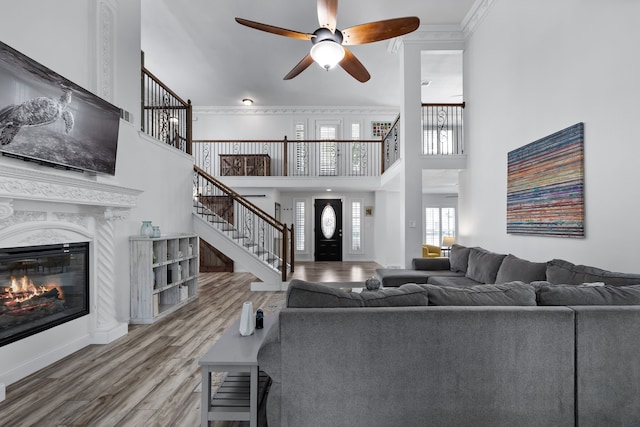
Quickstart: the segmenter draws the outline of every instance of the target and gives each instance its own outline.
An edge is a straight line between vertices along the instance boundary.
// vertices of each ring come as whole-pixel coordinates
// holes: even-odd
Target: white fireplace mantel
[[[68,328],[79,331],[77,336],[69,336],[69,332],[55,332],[58,327],[8,345],[0,349],[2,357],[13,354],[23,356],[8,371],[0,372],[0,382],[11,383],[87,345],[108,343],[128,332],[128,324],[117,316],[117,297],[123,290],[118,288],[115,275],[117,250],[116,239],[116,223],[128,217],[130,210],[136,206],[138,196],[142,191],[104,182],[110,178],[81,172],[65,171],[27,164],[23,167],[10,161],[2,161],[0,165],[0,248],[67,243],[82,241],[90,242],[90,316],[75,321],[83,322],[84,327]],[[52,341],[57,344],[53,346],[45,344]],[[24,358],[25,353],[34,356]]]
[[[137,197],[142,191],[87,179],[88,174],[78,172],[78,177],[70,175],[76,172],[59,173],[11,166],[3,165],[0,169],[0,198],[19,199],[34,201],[45,201],[57,203],[65,203],[111,207],[131,208],[135,206]]]

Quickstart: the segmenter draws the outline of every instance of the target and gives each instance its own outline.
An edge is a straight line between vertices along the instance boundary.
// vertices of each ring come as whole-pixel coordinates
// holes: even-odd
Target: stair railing
[[[294,252],[293,247],[294,229],[293,225],[289,228],[283,223],[277,220],[257,206],[209,174],[201,168],[194,164],[194,200],[197,211],[201,216],[207,216],[208,220],[248,250],[264,260],[281,273],[282,281],[286,281],[287,275],[287,270],[294,271]]]
[[[393,124],[387,133],[382,137],[381,151],[381,172],[383,173],[389,169],[394,163],[400,159],[400,126],[399,128],[400,115],[398,115],[394,121]]]
[[[141,97],[142,131],[154,138],[178,149],[188,154],[192,154],[192,105],[190,100],[185,101],[180,97],[142,65],[141,70]]]

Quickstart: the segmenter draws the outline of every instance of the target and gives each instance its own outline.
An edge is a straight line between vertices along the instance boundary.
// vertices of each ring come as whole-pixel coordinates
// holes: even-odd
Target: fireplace
[[[89,314],[89,243],[72,243],[0,249],[0,347],[85,315]]]

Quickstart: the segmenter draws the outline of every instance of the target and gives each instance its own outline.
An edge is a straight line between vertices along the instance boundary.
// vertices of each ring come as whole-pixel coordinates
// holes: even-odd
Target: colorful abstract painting
[[[579,123],[512,151],[508,153],[507,224],[507,233],[567,237],[584,237],[584,123]]]
[[[373,138],[377,137],[381,137],[385,135],[391,128],[392,124],[391,122],[387,122],[373,121],[372,123],[371,121],[372,129],[372,136]]]

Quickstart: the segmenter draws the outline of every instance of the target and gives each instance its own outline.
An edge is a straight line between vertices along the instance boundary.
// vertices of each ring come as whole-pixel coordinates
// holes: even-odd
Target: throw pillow
[[[468,268],[466,272],[466,277],[470,278],[480,283],[487,284],[491,284],[496,283],[496,278],[498,270],[506,255],[494,253],[480,248],[472,248],[469,255]]]
[[[506,283],[514,281],[521,281],[527,283],[538,281],[542,281],[546,279],[546,273],[547,265],[543,262],[533,262],[516,257],[515,255],[510,254],[505,257],[498,270],[495,283]]]
[[[335,288],[318,283],[313,283],[295,279],[290,282],[287,292],[286,299],[286,306],[293,308],[318,308],[341,307],[361,307],[364,305],[359,294],[347,292],[343,289]]]
[[[602,286],[589,283],[580,285],[543,285],[538,288],[536,292],[539,305],[554,306],[589,305],[640,305],[640,285],[618,286]]]
[[[456,244],[451,247],[449,259],[450,265],[450,270],[456,272],[461,272],[466,273],[468,266],[468,261],[471,248]]]
[[[492,285],[480,285],[464,288],[458,288],[441,286],[426,284],[421,286],[428,289],[429,305],[450,306],[536,306],[536,294],[533,287],[522,282],[511,282],[511,283]]]
[[[640,274],[632,274],[608,271],[599,268],[581,265],[576,265],[566,261],[558,259],[553,259],[547,263],[547,280],[552,283],[557,284],[568,284],[575,285],[590,282],[603,282],[608,285],[619,286],[640,284]]]

